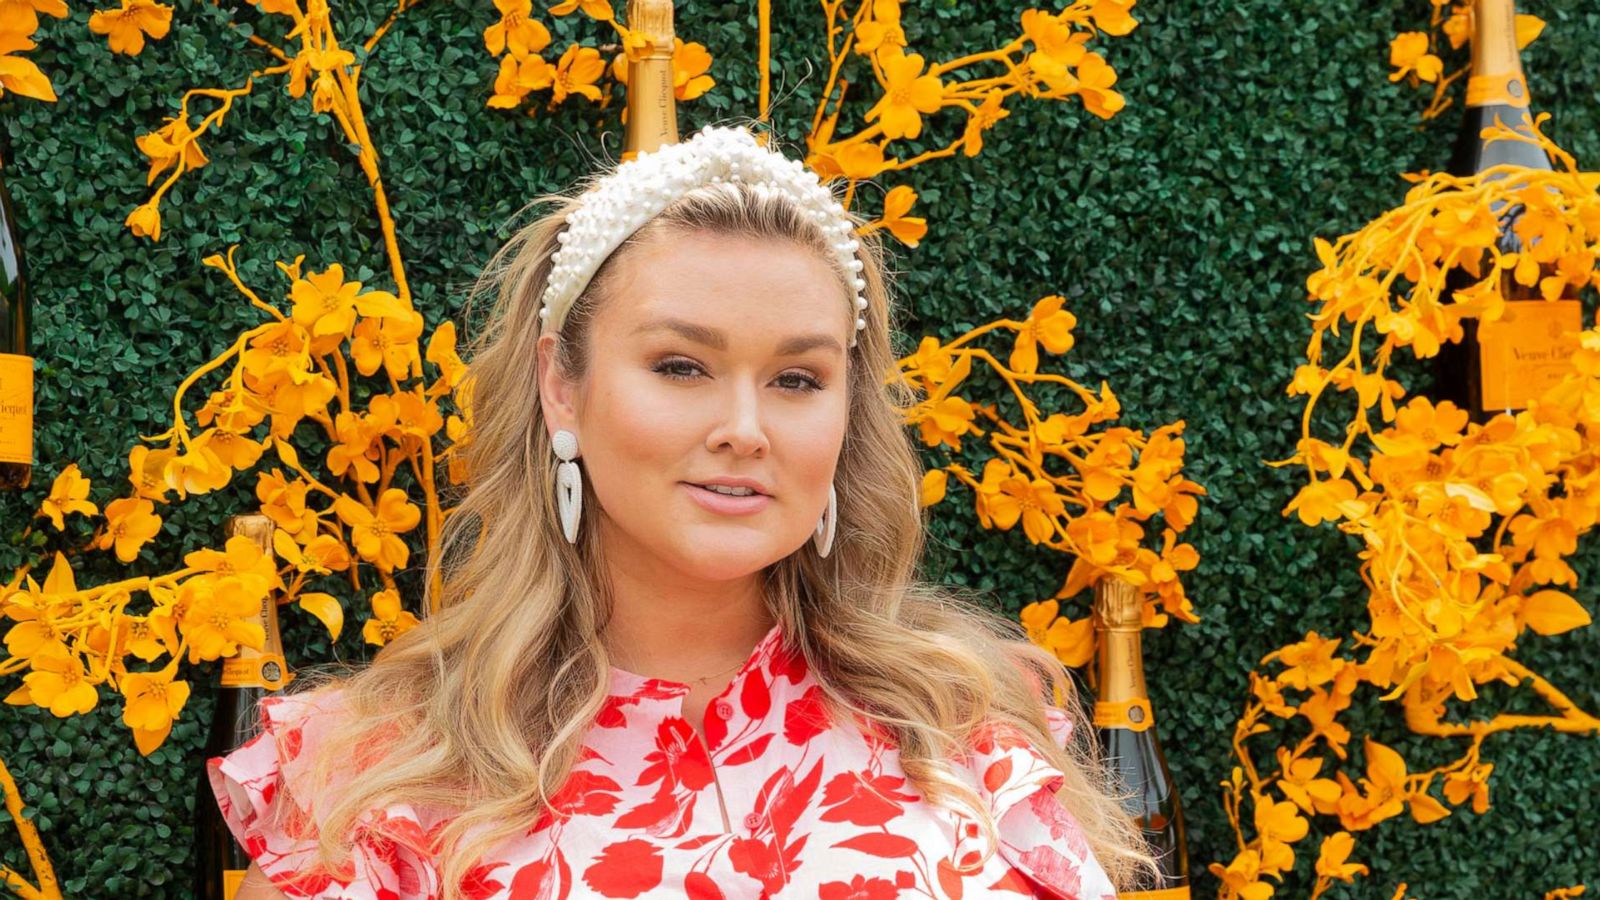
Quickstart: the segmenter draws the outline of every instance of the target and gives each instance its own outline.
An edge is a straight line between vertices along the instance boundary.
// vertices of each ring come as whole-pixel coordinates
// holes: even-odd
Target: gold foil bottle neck
[[[1100,580],[1095,587],[1096,596],[1094,613],[1099,627],[1109,631],[1141,631],[1143,626],[1143,602],[1136,588],[1131,584],[1119,578],[1108,576]]]
[[[674,9],[672,0],[630,0],[628,7],[629,26],[636,34],[649,40],[652,45],[645,55],[660,55],[670,59],[673,53],[675,33],[674,26]]]
[[[1466,105],[1472,107],[1501,104],[1517,107],[1527,107],[1530,101],[1516,37],[1516,9],[1514,0],[1476,0],[1472,5],[1471,67],[1467,91]]]
[[[275,526],[272,520],[264,514],[255,513],[231,516],[224,527],[227,536],[243,535],[250,538],[265,552],[270,553]]]

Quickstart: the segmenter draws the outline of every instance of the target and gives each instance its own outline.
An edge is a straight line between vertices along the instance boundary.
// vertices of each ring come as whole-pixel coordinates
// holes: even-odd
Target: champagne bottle
[[[1442,346],[1435,365],[1436,399],[1448,399],[1467,411],[1472,422],[1482,422],[1496,414],[1524,408],[1565,373],[1573,347],[1565,333],[1582,330],[1582,304],[1574,297],[1545,301],[1536,286],[1521,286],[1506,269],[1499,276],[1506,307],[1503,318],[1491,322],[1463,319],[1463,341]],[[1480,134],[1497,122],[1531,135],[1530,98],[1517,47],[1515,0],[1475,0],[1472,11],[1471,63],[1464,116],[1449,165],[1450,173],[1465,176],[1506,164],[1547,171],[1554,166],[1540,146],[1512,139],[1490,140]],[[1503,205],[1498,209],[1501,253],[1520,252],[1524,249],[1512,227],[1525,211],[1521,204]],[[1478,280],[1456,269],[1447,280],[1447,293],[1466,287]],[[1503,178],[1509,173],[1494,173],[1491,178]]]
[[[1145,684],[1141,647],[1142,601],[1132,584],[1109,576],[1096,584],[1095,619],[1097,634],[1096,700],[1093,717],[1096,735],[1105,758],[1118,777],[1123,791],[1132,794],[1122,802],[1159,858],[1160,878],[1135,890],[1120,892],[1119,897],[1146,900],[1188,900],[1190,896],[1185,829],[1180,802],[1154,728],[1154,719]]]
[[[33,454],[33,360],[29,354],[30,299],[16,217],[9,194],[0,177],[0,489],[13,490],[27,487],[31,481]]]
[[[672,0],[630,0],[628,7],[629,27],[652,43],[640,60],[628,62],[626,104],[625,143],[622,161],[629,161],[641,152],[652,152],[666,144],[677,143],[680,138],[676,114],[675,79],[672,60],[675,44]]]
[[[237,655],[223,660],[211,730],[201,759],[227,754],[258,734],[258,703],[263,697],[284,687],[293,679],[283,655],[276,614],[277,592],[267,591],[257,616],[266,636],[261,651],[240,644]],[[232,900],[251,862],[233,837],[221,815],[203,767],[195,804],[195,842],[197,858],[194,893],[197,900]],[[255,541],[269,558],[272,554],[273,521],[263,514],[231,516],[226,529],[228,535],[244,535]]]

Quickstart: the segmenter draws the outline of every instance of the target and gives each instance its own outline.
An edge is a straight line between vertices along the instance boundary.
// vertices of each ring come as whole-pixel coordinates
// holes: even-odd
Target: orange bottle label
[[[223,873],[223,892],[224,900],[233,900],[237,893],[247,873],[247,870],[226,869]]]
[[[1470,107],[1477,107],[1501,104],[1518,108],[1528,108],[1530,101],[1526,84],[1520,72],[1511,72],[1495,75],[1477,75],[1468,79],[1466,105]],[[1503,122],[1506,126],[1516,127],[1520,122]]]
[[[260,650],[241,644],[235,657],[224,658],[219,684],[226,687],[260,687],[272,691],[280,690],[295,677],[288,669],[283,651],[276,612],[277,601],[275,594],[269,591],[263,594],[257,616],[267,639]]]
[[[219,684],[228,687],[241,687],[256,686],[277,691],[293,680],[293,674],[288,672],[285,659],[281,653],[259,653],[250,648],[240,645],[239,656],[224,659]]]
[[[1109,728],[1124,728],[1135,731],[1143,731],[1152,727],[1154,723],[1153,710],[1147,698],[1137,698],[1118,702],[1096,701],[1093,710],[1093,723],[1096,727]]]
[[[0,352],[0,462],[31,465],[33,461],[33,360],[30,356]]]
[[[1581,301],[1574,299],[1508,301],[1503,317],[1496,321],[1479,321],[1477,333],[1480,359],[1481,404],[1488,413],[1527,408],[1532,400],[1557,383],[1570,369],[1569,359],[1577,345],[1573,336],[1584,328]]]

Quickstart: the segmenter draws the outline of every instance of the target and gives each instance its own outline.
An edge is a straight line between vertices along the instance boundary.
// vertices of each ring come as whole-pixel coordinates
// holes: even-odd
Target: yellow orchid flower
[[[1053,652],[1064,666],[1077,667],[1084,665],[1093,658],[1095,643],[1093,619],[1088,616],[1075,621],[1058,615],[1059,601],[1051,599],[1027,604],[1018,614],[1031,642]]]
[[[1276,784],[1284,796],[1309,815],[1314,812],[1328,814],[1336,810],[1341,791],[1339,784],[1331,779],[1318,777],[1326,761],[1320,757],[1294,758],[1288,748],[1278,747],[1276,753],[1281,774]]]
[[[1282,512],[1285,516],[1296,511],[1300,520],[1305,525],[1314,527],[1324,521],[1335,521],[1343,517],[1356,518],[1366,513],[1367,505],[1356,499],[1356,486],[1345,479],[1324,479],[1304,485]]]
[[[179,588],[179,603],[184,611],[180,624],[189,648],[188,661],[192,663],[235,655],[240,644],[259,650],[265,646],[265,631],[257,618],[267,589],[256,580],[247,580],[234,576],[217,577],[203,576],[187,579]]]
[[[117,645],[147,662],[153,662],[161,656],[176,652],[179,642],[176,631],[176,623],[170,615],[155,610],[147,616],[118,615],[116,619]]]
[[[454,321],[446,320],[431,335],[423,358],[440,369],[440,378],[427,389],[427,395],[430,399],[444,394],[458,385],[466,374],[467,368],[456,351],[457,336]]]
[[[232,469],[215,451],[198,442],[191,442],[188,452],[177,455],[168,462],[164,473],[167,486],[178,491],[180,497],[186,498],[191,494],[205,494],[219,489],[231,481]],[[112,507],[108,507],[108,518]]]
[[[1091,36],[1085,32],[1074,31],[1071,26],[1060,14],[1047,12],[1041,9],[1028,9],[1023,12],[1020,20],[1024,35],[1037,49],[1036,54],[1030,54],[1030,63],[1036,63],[1035,55],[1042,54],[1063,68],[1076,66],[1085,52],[1084,45]]]
[[[428,440],[444,426],[444,421],[439,412],[436,404],[429,402],[417,393],[403,391],[394,395],[395,422],[399,430],[398,438],[402,447],[408,451],[418,449],[422,441]]]
[[[1256,850],[1244,849],[1225,867],[1217,863],[1211,863],[1208,870],[1223,882],[1224,889],[1241,900],[1267,900],[1272,897],[1275,891],[1273,886],[1260,880],[1262,873],[1260,855]]]
[[[195,134],[184,121],[176,118],[169,118],[166,125],[154,132],[136,137],[136,146],[151,160],[151,167],[147,174],[147,185],[151,184],[168,167],[181,163],[184,170],[194,170],[206,165],[210,161],[200,147]]]
[[[57,531],[64,529],[64,516],[73,513],[92,516],[98,514],[98,506],[86,499],[91,486],[90,480],[83,477],[77,463],[71,463],[57,475],[53,482],[48,496],[42,501],[37,515],[47,516]]]
[[[1310,631],[1303,640],[1274,651],[1263,658],[1262,663],[1278,660],[1287,667],[1277,675],[1277,681],[1288,687],[1304,690],[1332,682],[1347,663],[1343,658],[1334,658],[1342,641],[1338,638],[1323,638],[1315,631]]]
[[[287,480],[279,469],[275,468],[270,473],[257,472],[256,496],[261,505],[261,512],[271,518],[277,526],[292,535],[315,535],[318,521],[316,513],[308,508],[306,502],[311,486],[301,479]]]
[[[96,34],[108,35],[110,50],[114,53],[137,55],[143,50],[146,35],[157,40],[166,36],[170,27],[173,8],[150,0],[123,0],[119,10],[98,10],[90,15],[89,29]]]
[[[98,702],[98,693],[77,655],[52,646],[43,650],[30,659],[30,671],[23,679],[29,698],[34,705],[49,709],[53,715],[63,718],[76,714],[87,713],[95,708]]]
[[[1429,35],[1424,32],[1404,32],[1391,39],[1389,63],[1395,70],[1389,74],[1389,81],[1396,82],[1409,76],[1423,82],[1435,82],[1443,71],[1443,60],[1430,52],[1431,46]]]
[[[1076,70],[1077,90],[1080,98],[1089,112],[1103,119],[1108,119],[1125,107],[1126,101],[1123,95],[1111,89],[1118,79],[1116,72],[1099,53],[1089,52],[1084,55]]]
[[[244,535],[235,534],[227,538],[222,551],[204,548],[186,553],[184,559],[186,566],[223,577],[239,577],[253,590],[267,591],[283,587],[274,558],[252,539]]]
[[[927,231],[926,218],[906,216],[916,201],[918,194],[908,185],[898,185],[890,190],[885,196],[883,214],[877,224],[888,229],[897,239],[911,247],[916,247]]]
[[[972,432],[975,415],[973,405],[961,397],[946,397],[926,407],[924,413],[913,421],[918,425],[921,439],[930,447],[943,443],[954,449],[960,450],[960,436]]]
[[[675,37],[673,60],[674,88],[675,97],[680,101],[688,101],[698,98],[714,87],[716,82],[708,73],[714,59],[704,45],[698,42],[687,42]]]
[[[552,92],[551,106],[560,105],[570,94],[580,94],[597,104],[603,97],[595,83],[605,71],[606,65],[595,48],[571,44],[567,48],[556,65],[551,84]]]
[[[61,552],[57,551],[51,568],[42,587],[29,576],[24,579],[25,588],[12,593],[0,607],[0,612],[17,622],[7,632],[5,638],[7,653],[12,657],[27,658],[49,650],[59,650],[63,655],[69,652],[66,644],[67,634],[57,626],[56,621],[66,607],[50,599],[76,592],[75,576],[69,562]]]
[[[206,430],[194,439],[191,446],[209,452],[225,465],[234,470],[244,470],[253,467],[265,450],[265,444],[242,435],[215,428]]]
[[[263,403],[250,391],[226,387],[211,393],[204,406],[195,412],[196,420],[204,427],[214,423],[221,429],[236,434],[248,433],[265,418],[268,411]]]
[[[1478,814],[1486,813],[1490,805],[1487,781],[1494,768],[1494,763],[1472,765],[1447,774],[1444,782],[1443,791],[1446,797],[1452,804],[1459,805],[1471,798],[1473,811]]]
[[[380,647],[419,624],[417,617],[410,612],[403,609],[398,592],[391,588],[375,593],[371,598],[372,617],[368,619],[363,628],[363,636],[366,643],[376,645]]]
[[[1076,315],[1062,308],[1066,299],[1059,295],[1050,295],[1036,302],[1028,318],[1018,329],[1014,346],[1007,363],[1009,367],[1020,373],[1035,374],[1038,364],[1038,345],[1043,344],[1047,351],[1058,355],[1069,351],[1076,342],[1071,330],[1077,325]]]
[[[257,395],[261,404],[272,412],[272,435],[281,439],[287,439],[301,420],[312,414],[325,414],[327,405],[338,393],[338,387],[331,379],[319,373],[291,372],[259,380],[246,373],[245,382]]]
[[[1321,844],[1315,872],[1319,877],[1349,882],[1353,881],[1354,876],[1368,874],[1369,868],[1363,864],[1346,862],[1354,847],[1354,839],[1348,832],[1340,831],[1324,838]]]
[[[862,55],[885,54],[900,51],[907,47],[907,40],[901,21],[901,9],[899,0],[873,0],[870,17],[855,28],[855,50]]]
[[[1015,475],[1001,480],[993,489],[985,489],[987,510],[995,525],[1002,530],[1008,530],[1020,520],[1031,543],[1040,544],[1056,537],[1055,518],[1065,513],[1065,506],[1053,483],[1044,479]]]
[[[421,511],[410,502],[404,491],[398,488],[389,488],[379,497],[376,513],[346,495],[339,496],[334,503],[335,512],[351,529],[351,538],[358,553],[384,571],[391,571],[405,566],[409,558],[409,549],[399,535],[413,529],[421,519]]]
[[[502,57],[491,97],[486,104],[493,108],[514,108],[532,91],[550,88],[555,78],[555,68],[539,55],[529,55],[520,59],[510,55]]]
[[[963,135],[963,154],[968,157],[974,157],[980,153],[983,148],[983,134],[1002,119],[1010,115],[1010,111],[1003,108],[1003,92],[996,90],[991,90],[986,94],[982,103],[970,113]]]
[[[26,36],[37,28],[37,19],[34,13],[35,7],[30,3],[9,3],[4,7],[8,12],[4,30],[0,30],[0,97],[9,91],[18,95],[51,102],[58,100],[49,80],[34,62],[24,57],[9,55],[16,50],[32,50],[38,45]],[[66,16],[66,6],[59,0],[50,0],[51,9],[59,7],[59,17]]]
[[[919,495],[919,504],[921,508],[926,508],[937,504],[943,500],[946,495],[948,479],[948,473],[941,469],[935,469],[925,472],[920,482]]]
[[[151,501],[141,498],[121,498],[110,503],[105,510],[107,522],[104,532],[95,544],[97,548],[103,550],[114,547],[117,558],[125,564],[137,558],[140,549],[159,533],[162,521],[161,517],[154,513],[154,506]]]
[[[364,316],[408,316],[411,310],[391,293],[380,291],[362,292],[362,282],[345,282],[341,263],[332,263],[324,272],[310,274],[294,283],[291,289],[293,321],[316,338],[348,335],[355,322],[357,313]],[[327,352],[314,344],[312,353]]]
[[[1088,15],[1092,20],[1096,28],[1105,33],[1115,36],[1126,36],[1138,25],[1138,21],[1132,18],[1130,11],[1136,0],[1091,0]]]
[[[519,58],[539,53],[549,45],[551,38],[549,30],[541,21],[531,18],[532,10],[531,0],[495,0],[495,8],[501,12],[501,20],[486,28],[483,33],[486,48],[491,55],[498,56],[509,47],[513,57]]]
[[[129,673],[120,680],[119,688],[125,699],[122,721],[134,732],[137,747],[142,755],[147,755],[163,743],[191,694],[188,682],[174,679],[176,662],[161,670],[146,673],[140,672]]]
[[[371,376],[381,367],[396,381],[421,375],[421,360],[418,354],[416,342],[425,327],[421,312],[414,312],[408,317],[362,318],[356,326],[352,337],[350,354],[360,374]]]
[[[923,75],[924,59],[920,54],[897,52],[882,58],[882,64],[887,85],[883,95],[864,117],[867,122],[879,121],[886,139],[917,138],[922,130],[922,115],[938,111],[943,105],[944,84],[936,74]]]
[[[244,369],[256,378],[266,379],[281,373],[308,371],[313,368],[310,352],[310,335],[302,325],[292,320],[283,320],[267,325],[251,338],[246,349],[240,353],[240,362]]]
[[[154,241],[159,241],[161,227],[160,214],[154,200],[134,209],[125,219],[123,224],[130,229],[136,237],[147,237]]]

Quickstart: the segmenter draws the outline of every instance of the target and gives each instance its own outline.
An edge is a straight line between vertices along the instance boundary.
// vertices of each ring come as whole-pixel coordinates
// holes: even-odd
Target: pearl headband
[[[860,315],[869,305],[864,295],[863,262],[854,255],[860,244],[853,238],[853,224],[844,217],[844,208],[801,162],[760,146],[747,128],[707,126],[687,140],[644,152],[623,163],[585,194],[581,205],[570,214],[551,259],[553,264],[539,314],[545,331],[559,331],[570,308],[607,257],[631,235],[685,191],[708,183],[745,182],[762,198],[776,192],[790,196],[825,233],[842,269],[850,274],[854,292],[855,329],[848,344],[853,348],[866,322]]]

